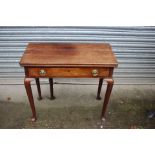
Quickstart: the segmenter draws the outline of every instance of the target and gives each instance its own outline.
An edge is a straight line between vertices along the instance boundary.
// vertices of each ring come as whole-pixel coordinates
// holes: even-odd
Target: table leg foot
[[[101,100],[102,98],[100,96],[95,98],[98,100]]]
[[[50,100],[54,100],[55,98],[55,96],[50,97]]]
[[[31,118],[31,122],[36,122],[37,119],[33,117]]]
[[[42,100],[42,96],[41,98],[39,97],[36,99],[41,100]]]
[[[103,117],[102,119],[101,117],[101,123],[100,128],[103,129],[104,128],[105,120],[107,120]]]

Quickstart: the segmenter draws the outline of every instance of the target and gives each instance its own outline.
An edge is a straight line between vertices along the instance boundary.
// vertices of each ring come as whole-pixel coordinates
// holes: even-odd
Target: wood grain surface
[[[88,44],[82,43],[29,43],[24,54],[21,59],[20,64],[22,66],[73,66],[85,66],[92,67],[90,66],[109,67],[117,67],[118,64],[114,54],[113,53],[110,45],[109,44],[99,43],[86,43]]]

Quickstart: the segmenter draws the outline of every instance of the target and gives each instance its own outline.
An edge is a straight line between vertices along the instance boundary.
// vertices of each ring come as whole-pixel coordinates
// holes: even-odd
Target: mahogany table
[[[104,79],[107,83],[107,87],[102,109],[101,120],[105,119],[105,114],[106,110],[109,100],[113,85],[114,81],[112,77],[114,68],[118,65],[117,61],[110,45],[102,43],[67,43],[29,43],[20,61],[20,65],[24,67],[25,71],[25,77],[24,82],[27,94],[32,112],[32,121],[36,121],[37,117],[36,118],[36,113],[34,101],[31,86],[31,82],[32,78],[35,78],[39,96],[39,99],[42,99],[39,78],[49,78],[50,89],[51,99],[54,99],[53,92],[53,78],[58,78],[56,77],[63,78],[99,78],[99,82],[97,94],[97,98],[95,99],[101,100],[100,94],[103,82]]]

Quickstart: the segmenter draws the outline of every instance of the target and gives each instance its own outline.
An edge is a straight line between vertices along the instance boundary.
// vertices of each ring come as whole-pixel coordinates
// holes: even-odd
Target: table
[[[99,82],[97,94],[97,98],[95,99],[101,100],[100,94],[102,86],[104,79],[107,83],[107,87],[104,100],[103,105],[101,116],[101,120],[105,120],[105,114],[113,86],[114,81],[112,77],[114,68],[118,66],[118,64],[115,56],[110,45],[103,43],[29,43],[20,61],[20,65],[24,68],[25,72],[25,76],[24,83],[27,94],[29,100],[32,113],[32,121],[36,121],[37,117],[36,118],[36,113],[34,101],[31,86],[31,82],[32,78],[35,78],[39,97],[39,99],[42,99],[39,78],[49,78],[50,90],[51,99],[55,98],[53,94],[53,78],[99,78]]]

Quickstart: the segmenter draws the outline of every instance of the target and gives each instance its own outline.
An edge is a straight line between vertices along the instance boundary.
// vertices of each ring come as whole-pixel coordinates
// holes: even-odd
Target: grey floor
[[[99,129],[101,124],[100,117],[105,90],[105,85],[103,85],[102,93],[102,100],[98,101],[96,98],[97,85],[79,85],[57,84],[54,85],[54,92],[56,99],[54,100],[49,100],[49,85],[45,84],[41,85],[42,91],[43,100],[39,101],[37,99],[37,93],[35,84],[32,87],[34,96],[38,119],[34,124],[30,120],[31,113],[26,94],[24,88],[25,87],[21,85],[13,86],[7,86],[5,85],[0,87],[0,128],[46,128],[59,129],[66,128],[64,129],[73,128],[77,129],[82,128]],[[112,93],[109,105],[107,111],[107,118],[103,125],[103,128],[115,128],[113,129],[122,128],[155,128],[155,117],[149,119],[147,115],[149,111],[155,111],[155,85],[115,85]]]

